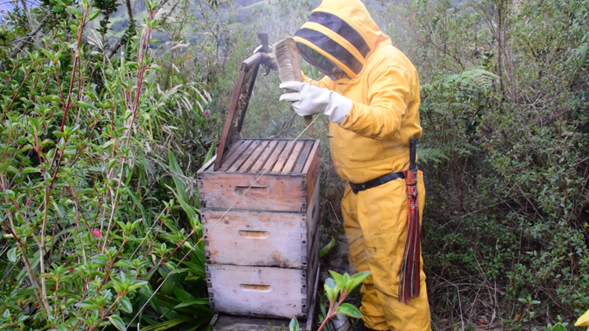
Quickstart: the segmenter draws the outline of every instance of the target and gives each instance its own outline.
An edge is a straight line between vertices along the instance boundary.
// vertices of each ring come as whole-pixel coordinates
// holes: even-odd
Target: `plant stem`
[[[184,245],[184,243],[197,231],[193,230],[186,236],[186,238],[182,241],[177,246],[169,255],[162,259],[161,259],[159,263],[153,267],[150,271],[145,274],[143,278],[147,276],[157,269],[160,266],[164,263],[171,257],[173,256],[180,247]]]
[[[27,252],[26,245],[18,237],[11,227],[7,224],[5,220],[3,220],[3,223],[19,244],[21,246],[23,262],[25,264],[25,268],[31,284],[35,286],[34,294],[38,302],[42,303],[49,317],[50,315],[50,310],[47,302],[41,299],[38,291],[39,287],[36,281],[36,277],[32,269],[30,262],[26,253]]]
[[[105,312],[101,314],[101,317],[97,324],[90,329],[90,331],[94,331],[102,322],[105,318],[119,301],[121,298],[121,296],[117,296],[116,300],[113,303]]]
[[[333,313],[330,308],[330,311],[321,325],[318,330],[318,331],[322,331],[327,324],[333,317],[337,316],[337,313]]]

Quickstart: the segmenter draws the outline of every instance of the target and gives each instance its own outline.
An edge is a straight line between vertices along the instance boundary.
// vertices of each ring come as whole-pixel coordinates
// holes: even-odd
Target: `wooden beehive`
[[[197,172],[203,225],[205,232],[206,270],[210,304],[213,312],[236,315],[275,318],[307,317],[313,301],[319,260],[318,234],[317,227],[319,215],[319,140],[258,140],[238,139],[259,66],[260,57],[258,53],[243,63],[217,155]]]

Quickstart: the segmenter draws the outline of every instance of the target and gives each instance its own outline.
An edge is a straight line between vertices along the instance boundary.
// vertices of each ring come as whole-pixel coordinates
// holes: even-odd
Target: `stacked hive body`
[[[319,164],[319,141],[311,140],[290,141],[284,140],[237,140],[227,150],[217,170],[213,159],[198,172],[199,191],[205,238],[207,280],[211,307],[215,312],[235,315],[279,318],[306,317],[311,304],[318,265],[317,223],[319,212],[318,198]]]

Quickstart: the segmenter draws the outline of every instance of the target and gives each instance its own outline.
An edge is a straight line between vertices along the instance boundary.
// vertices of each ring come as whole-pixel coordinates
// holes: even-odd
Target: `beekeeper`
[[[411,211],[411,205],[408,201],[407,182],[402,173],[410,168],[410,139],[421,136],[422,130],[419,117],[420,93],[417,71],[408,58],[392,44],[391,39],[380,31],[360,0],[325,0],[312,13],[309,19],[296,33],[294,39],[303,58],[326,76],[320,82],[305,78],[305,82],[285,82],[280,87],[286,91],[279,100],[290,102],[295,112],[302,116],[322,113],[330,118],[331,153],[337,174],[347,182],[342,202],[342,210],[351,260],[357,272],[372,271],[372,276],[365,281],[361,290],[363,323],[357,330],[382,330],[415,331],[430,330],[430,315],[421,252],[417,246],[417,269],[413,278],[408,273],[404,281],[402,269],[409,229],[408,215]],[[412,204],[422,214],[425,196],[422,172],[416,172],[417,202]],[[412,238],[411,245],[419,244],[419,238]],[[418,229],[421,220],[417,215]]]

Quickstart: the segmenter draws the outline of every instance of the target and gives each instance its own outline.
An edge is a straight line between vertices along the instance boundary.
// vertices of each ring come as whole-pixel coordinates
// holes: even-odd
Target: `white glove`
[[[298,115],[305,116],[322,113],[328,116],[331,122],[341,124],[353,106],[353,101],[348,98],[337,93],[310,83],[291,81],[280,84],[280,88],[286,90],[284,94],[280,97],[280,101],[292,102],[291,106]]]

